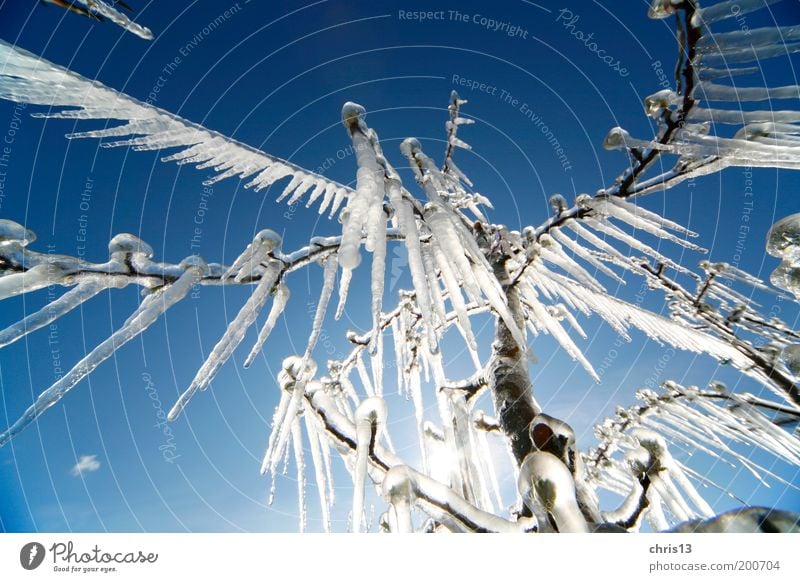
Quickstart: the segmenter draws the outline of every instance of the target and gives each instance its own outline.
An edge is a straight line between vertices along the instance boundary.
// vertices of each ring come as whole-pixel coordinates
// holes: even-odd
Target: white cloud
[[[97,455],[81,455],[77,463],[71,469],[71,474],[76,477],[84,473],[92,472],[96,471],[100,468],[101,464],[97,459]]]

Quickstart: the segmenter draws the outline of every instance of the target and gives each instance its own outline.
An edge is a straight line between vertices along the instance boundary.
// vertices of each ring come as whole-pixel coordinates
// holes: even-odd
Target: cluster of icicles
[[[672,447],[702,452],[726,466],[743,467],[764,484],[767,477],[794,489],[799,488],[773,472],[774,465],[764,466],[758,464],[752,454],[753,447],[766,450],[782,461],[794,465],[800,464],[800,440],[773,422],[762,410],[783,410],[795,417],[800,413],[797,407],[782,407],[751,394],[731,393],[722,383],[714,382],[706,390],[692,386],[686,387],[668,380],[660,391],[642,389],[636,393],[642,404],[618,410],[615,418],[607,420],[595,430],[600,445],[583,456],[590,480],[594,485],[628,497],[636,483],[632,476],[641,468],[643,459],[657,449],[666,472],[651,477],[655,485],[647,494],[651,505],[646,516],[654,530],[662,531],[671,523],[713,516],[712,510],[687,479],[687,475],[707,486],[714,484],[707,477],[692,470],[667,454],[664,437],[668,438]],[[663,507],[668,510],[670,519],[664,514]]]

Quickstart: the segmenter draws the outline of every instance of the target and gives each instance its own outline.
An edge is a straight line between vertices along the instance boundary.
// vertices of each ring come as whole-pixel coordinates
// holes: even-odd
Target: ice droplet
[[[785,291],[793,293],[796,297],[800,297],[800,212],[788,216],[778,221],[771,227],[767,235],[767,242],[766,251],[772,256],[780,258],[782,262],[771,274],[770,280],[773,285]]]
[[[557,193],[552,195],[549,199],[549,204],[554,213],[558,215],[565,211],[568,207],[567,202],[563,195]]]
[[[11,243],[17,243],[21,246],[25,246],[37,239],[34,232],[15,222],[5,219],[0,219],[0,246]]]
[[[783,349],[780,355],[780,358],[782,362],[791,373],[796,377],[800,377],[800,344],[790,344]]]

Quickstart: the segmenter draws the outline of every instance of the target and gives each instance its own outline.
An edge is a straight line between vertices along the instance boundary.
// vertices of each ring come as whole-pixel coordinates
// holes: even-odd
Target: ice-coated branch
[[[388,493],[403,494],[393,490],[395,486],[410,487],[404,493],[413,493],[413,504],[438,522],[445,524],[453,531],[484,532],[522,532],[535,530],[535,522],[525,519],[513,522],[477,508],[466,501],[451,488],[409,467],[373,439],[371,428],[369,440],[373,445],[366,447],[368,466],[376,471],[370,475],[379,483],[383,483],[387,473],[394,467],[397,478],[393,477],[383,490]],[[306,401],[310,410],[319,418],[326,433],[331,438],[340,454],[347,460],[355,462],[358,455],[358,430],[355,422],[342,413],[334,400],[327,390],[311,386],[311,382],[306,389]]]
[[[492,358],[488,374],[491,393],[501,429],[507,439],[517,464],[521,465],[527,456],[533,449],[533,444],[528,431],[535,416],[540,413],[541,409],[534,399],[532,382],[528,373],[528,356],[525,346],[516,341],[511,331],[504,320],[498,319],[495,332],[495,340],[492,347]],[[494,258],[495,275],[504,287],[508,308],[514,319],[513,325],[522,327],[524,320],[518,289],[510,284],[505,258],[500,254]]]
[[[371,397],[361,402],[355,412],[356,444],[356,452],[352,517],[352,532],[360,533],[363,517],[365,489],[367,470],[367,464],[370,451],[374,449],[378,439],[384,430],[387,414],[386,404],[381,398]]]
[[[150,29],[134,22],[123,12],[103,0],[75,0],[75,2],[69,2],[69,4],[79,4],[84,6],[86,14],[101,21],[107,19],[122,28],[145,40],[153,40],[153,34]],[[131,8],[124,2],[116,1],[114,3],[131,12]]]
[[[576,502],[574,480],[566,466],[556,457],[548,452],[534,451],[526,456],[520,468],[518,486],[520,494],[534,514],[543,517],[542,521],[551,525],[556,532],[571,533],[589,533],[589,527]]]
[[[284,178],[291,178],[280,199],[288,198],[293,203],[310,191],[308,205],[321,198],[320,214],[330,207],[332,216],[351,189],[290,162],[264,152],[109,88],[49,62],[18,47],[0,41],[0,98],[16,102],[47,106],[55,109],[33,115],[48,118],[118,120],[124,124],[101,129],[69,134],[67,138],[123,138],[116,141],[103,141],[102,147],[131,147],[137,151],[153,151],[178,148],[177,152],[162,158],[162,161],[175,161],[180,164],[195,164],[198,169],[212,169],[215,174],[204,183],[211,184],[227,178],[249,179],[244,186],[259,191]],[[59,91],[53,91],[52,86],[59,86]]]
[[[595,427],[600,445],[584,457],[591,481],[600,486],[615,491],[632,487],[623,464],[631,460],[619,461],[613,456],[620,450],[635,449],[642,442],[651,449],[650,454],[658,454],[661,464],[685,493],[677,496],[672,493],[669,483],[655,483],[659,495],[650,498],[650,504],[668,496],[678,517],[686,513],[677,497],[685,497],[705,514],[710,510],[685,479],[685,469],[673,458],[665,454],[665,442],[649,431],[637,432],[642,428],[654,430],[676,444],[683,444],[727,463],[734,460],[760,480],[765,477],[783,482],[766,464],[758,464],[751,453],[739,450],[742,445],[760,448],[786,463],[797,464],[800,460],[800,441],[776,423],[775,413],[791,415],[797,421],[800,408],[792,408],[748,394],[731,393],[721,383],[714,383],[706,391],[693,387],[684,387],[674,382],[665,382],[662,391],[640,390],[636,395],[644,404],[618,410],[616,416]]]
[[[33,251],[16,242],[0,246],[0,283],[9,276],[12,283],[1,283],[0,289],[14,289],[12,295],[34,291],[53,284],[68,286],[78,285],[84,282],[102,282],[106,280],[110,288],[132,283],[152,290],[175,282],[183,271],[178,263],[151,262],[152,250],[147,244],[148,253],[130,252],[131,256],[125,259],[113,258],[103,263],[93,263],[71,256]],[[279,252],[273,254],[282,264],[282,276],[293,272],[324,259],[338,250],[341,240],[340,236],[312,237],[309,244],[287,254]],[[262,276],[260,272],[245,274],[237,269],[238,274],[235,278],[230,275],[232,268],[218,263],[208,263],[199,275],[195,284],[204,286],[233,285],[256,285]],[[396,230],[390,228],[387,232],[387,240],[400,240],[404,237]],[[17,280],[14,276],[32,272],[33,277]],[[139,240],[128,234],[121,234],[119,237]],[[120,238],[111,240],[111,247]]]
[[[313,262],[334,259],[341,243],[341,237],[314,238],[310,244],[287,255],[280,252],[280,237],[271,231],[261,231],[230,268],[216,263],[208,264],[198,258],[190,258],[178,264],[158,263],[152,260],[153,250],[147,243],[129,234],[116,235],[109,243],[109,261],[93,263],[74,257],[33,251],[26,245],[36,238],[32,232],[11,221],[3,220],[0,226],[0,289],[7,296],[34,291],[53,284],[75,287],[42,309],[0,332],[0,347],[7,345],[59,318],[104,290],[135,284],[142,286],[150,293],[124,326],[89,354],[66,376],[43,393],[29,410],[0,438],[0,446],[23,429],[125,343],[148,328],[162,312],[186,296],[186,291],[197,285],[253,285],[256,289],[228,327],[189,387],[170,411],[169,419],[176,418],[197,390],[205,389],[242,340],[276,285],[288,274]],[[289,297],[284,285],[279,285],[274,308],[267,322],[268,328],[260,334],[257,346],[261,346]],[[401,235],[391,230],[386,236],[395,239]],[[154,306],[155,298],[164,296],[164,300]],[[187,283],[187,272],[191,273],[191,281]]]
[[[675,299],[675,303],[681,306],[683,314],[690,315],[707,326],[718,337],[736,350],[745,361],[733,362],[739,369],[757,379],[791,404],[800,406],[800,390],[794,378],[776,365],[777,361],[770,355],[736,333],[737,317],[725,316],[715,309],[709,308],[708,304],[698,300],[696,295],[688,291],[675,280],[666,275],[662,269],[654,268],[645,262],[639,265],[646,271],[651,279],[656,282]],[[779,325],[772,324],[773,328],[781,329]]]

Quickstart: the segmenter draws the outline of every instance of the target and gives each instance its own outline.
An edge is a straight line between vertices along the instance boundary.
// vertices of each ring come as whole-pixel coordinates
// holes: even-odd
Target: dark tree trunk
[[[494,403],[500,426],[508,441],[518,466],[531,451],[533,447],[529,431],[533,418],[541,411],[532,396],[532,385],[528,372],[528,360],[526,350],[518,345],[505,323],[498,316],[496,327],[495,339],[492,347],[493,353],[492,363],[489,373],[489,381]],[[524,321],[522,308],[516,286],[511,286],[505,264],[505,256],[498,256],[493,262],[495,274],[501,283],[506,294],[509,309],[518,327],[524,330]]]

